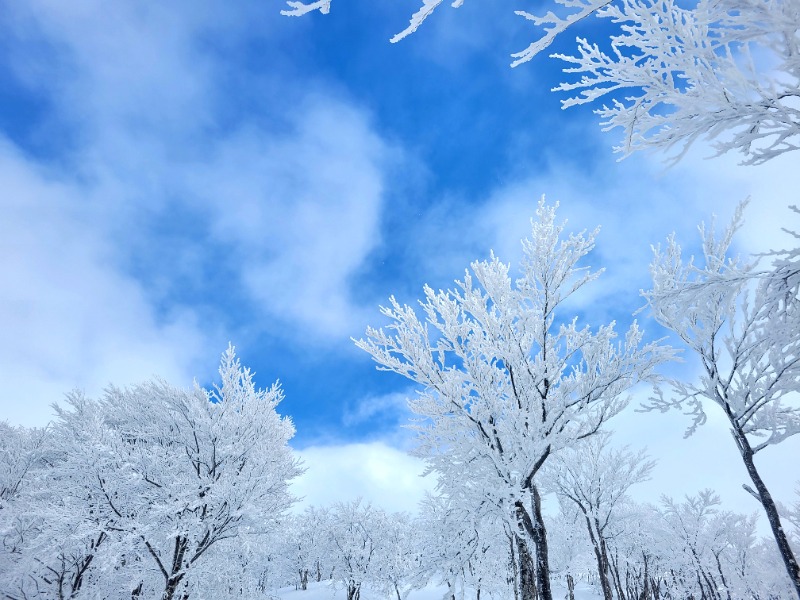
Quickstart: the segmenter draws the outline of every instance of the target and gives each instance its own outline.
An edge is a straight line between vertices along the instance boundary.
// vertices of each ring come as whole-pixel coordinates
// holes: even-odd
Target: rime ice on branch
[[[563,72],[580,76],[579,80],[563,83],[554,90],[575,94],[562,102],[563,107],[594,103],[607,96],[610,102],[597,109],[605,129],[622,128],[623,142],[614,149],[626,155],[641,149],[678,150],[672,160],[678,160],[697,139],[712,139],[719,154],[731,151],[741,152],[745,164],[759,164],[800,146],[800,0],[701,0],[684,9],[674,0],[554,0],[552,9],[540,16],[521,10],[516,12],[542,31],[542,35],[521,52],[513,54],[512,66],[518,66],[546,50],[556,38],[589,16],[610,20],[617,30],[609,39],[578,39],[577,54],[553,54],[569,64]],[[408,27],[390,39],[394,43],[412,34],[444,0],[424,0],[421,8],[412,17]],[[330,0],[310,3],[291,1],[284,15],[301,15],[317,9],[326,14],[330,8]],[[451,5],[459,8],[464,0],[456,0]]]
[[[401,305],[394,299],[381,312],[392,322],[384,329],[368,329],[367,338],[356,343],[371,355],[382,370],[394,371],[424,386],[424,391],[409,405],[423,420],[415,428],[419,439],[418,453],[439,476],[440,488],[452,497],[463,496],[471,510],[492,512],[505,518],[520,547],[519,566],[523,600],[533,598],[536,586],[543,599],[551,600],[546,537],[537,475],[549,457],[594,434],[626,405],[625,390],[652,375],[655,366],[673,355],[657,343],[642,344],[642,333],[635,322],[619,342],[613,323],[594,330],[578,326],[577,319],[562,321],[561,305],[574,293],[600,274],[577,264],[593,249],[595,232],[563,235],[563,225],[556,224],[555,208],[540,201],[530,239],[523,242],[522,276],[514,282],[509,274],[509,267],[493,255],[488,261],[475,261],[455,289],[437,292],[426,286],[422,321],[411,307]]]
[[[666,396],[660,388],[644,409],[666,411],[676,407],[693,417],[687,436],[706,421],[706,405],[716,405],[728,420],[731,433],[755,489],[744,486],[762,505],[789,575],[800,597],[800,569],[781,523],[775,502],[756,468],[755,454],[800,432],[800,406],[796,397],[800,389],[800,278],[796,251],[779,254],[772,271],[756,271],[755,263],[745,264],[729,255],[733,235],[741,224],[743,205],[739,205],[733,222],[719,240],[712,229],[700,228],[703,241],[703,265],[682,258],[680,245],[670,235],[665,249],[657,248],[651,268],[654,288],[644,294],[658,322],[679,335],[700,361],[701,375],[698,382],[671,381],[671,391]]]

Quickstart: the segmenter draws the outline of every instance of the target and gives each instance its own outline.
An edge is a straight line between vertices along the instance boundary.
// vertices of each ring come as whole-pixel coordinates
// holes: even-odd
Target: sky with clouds
[[[281,2],[249,0],[233,3],[179,0],[167,3],[30,0],[8,3],[0,14],[0,372],[0,418],[14,424],[45,425],[52,416],[51,404],[76,387],[98,395],[107,384],[125,385],[158,375],[178,385],[212,382],[219,357],[230,341],[264,388],[279,378],[287,395],[280,412],[292,416],[298,431],[293,442],[309,468],[296,490],[310,502],[323,503],[361,495],[391,509],[410,508],[432,481],[419,479],[420,463],[404,453],[414,442],[402,425],[409,418],[404,399],[415,391],[400,377],[378,372],[349,339],[382,322],[377,308],[392,294],[411,304],[425,285],[447,287],[471,261],[495,252],[506,262],[516,263],[539,196],[558,201],[571,229],[603,227],[590,263],[607,271],[571,308],[587,323],[626,322],[642,304],[638,290],[648,287],[649,248],[674,230],[687,247],[696,247],[696,224],[716,213],[725,222],[742,199],[752,198],[738,244],[743,254],[778,248],[800,183],[796,156],[787,155],[758,167],[739,167],[735,155],[706,160],[711,150],[699,145],[677,167],[667,168],[661,155],[635,156],[619,163],[611,151],[617,132],[602,133],[586,107],[561,111],[558,95],[548,91],[563,78],[557,61],[543,57],[511,70],[510,54],[525,47],[534,35],[527,22],[493,3],[467,2],[457,11],[445,5],[412,36],[395,45],[387,40],[405,27],[419,0],[339,2],[328,15],[280,17]],[[660,466],[639,492],[644,500],[716,487],[731,508],[749,512],[757,507],[740,487],[745,476],[723,423],[715,418],[694,438],[681,438],[687,421],[679,415],[641,415],[630,410],[618,417],[618,442],[648,447]],[[780,499],[788,500],[800,475],[794,463],[800,444],[791,441],[763,455],[765,474]],[[664,335],[643,313],[649,337]],[[671,367],[691,377],[694,366]],[[554,49],[569,51],[570,39]]]

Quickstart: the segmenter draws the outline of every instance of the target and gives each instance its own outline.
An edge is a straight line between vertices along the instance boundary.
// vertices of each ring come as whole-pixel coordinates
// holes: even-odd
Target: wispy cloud
[[[113,246],[107,230],[85,211],[82,188],[55,179],[27,161],[4,140],[0,144],[0,186],[3,190],[0,230],[0,331],[5,342],[0,348],[0,370],[3,379],[2,418],[28,425],[43,425],[52,417],[49,405],[75,386],[95,395],[111,381],[122,386],[157,374],[188,385],[213,331],[199,326],[191,309],[181,308],[158,314],[137,281],[116,269]]]
[[[310,447],[298,452],[307,471],[292,484],[292,493],[304,499],[298,508],[308,505],[327,506],[337,502],[345,502],[360,497],[387,510],[415,512],[418,504],[426,491],[432,491],[436,483],[434,476],[421,477],[424,467],[422,461],[381,442]]]
[[[11,65],[30,94],[46,99],[48,143],[34,133],[25,140],[2,139],[0,158],[3,192],[2,330],[7,341],[0,372],[7,383],[2,396],[3,416],[16,422],[43,423],[44,407],[75,386],[96,390],[110,381],[121,384],[159,374],[181,383],[211,372],[224,343],[261,332],[288,332],[310,343],[342,338],[362,327],[361,307],[351,298],[351,279],[378,241],[385,172],[392,150],[374,131],[368,113],[324,86],[263,74],[249,90],[270,88],[259,109],[231,118],[218,87],[247,74],[228,70],[223,58],[252,32],[247,6],[222,12],[185,3],[149,7],[122,1],[111,9],[89,0],[72,3],[33,2],[17,6],[4,16]],[[205,44],[210,31],[215,33],[223,49]],[[270,24],[262,22],[257,35],[266,36]]]

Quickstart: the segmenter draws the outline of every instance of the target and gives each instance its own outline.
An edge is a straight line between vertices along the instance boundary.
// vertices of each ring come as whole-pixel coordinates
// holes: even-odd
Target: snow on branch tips
[[[514,67],[529,61],[552,45],[556,38],[591,16],[610,22],[615,31],[608,39],[578,38],[575,54],[560,53],[551,55],[568,63],[563,72],[578,77],[553,89],[570,94],[562,103],[563,108],[609,100],[596,110],[604,130],[620,128],[623,132],[622,142],[614,149],[625,157],[636,151],[650,149],[674,153],[670,161],[678,161],[697,139],[711,140],[718,155],[733,151],[741,154],[743,164],[760,164],[800,146],[800,0],[700,0],[696,3],[685,0],[685,8],[675,0],[554,0],[542,17],[521,9],[515,12],[540,30],[540,36],[522,51],[512,54]],[[424,0],[419,10],[413,14],[408,27],[390,39],[394,43],[414,33],[444,0]],[[284,15],[298,16],[314,10],[328,13],[331,0],[309,3],[290,1],[291,10],[281,11]],[[451,5],[459,8],[464,0],[456,0]]]
[[[296,0],[286,0],[290,8],[288,9],[281,10],[281,15],[288,16],[301,16],[313,11],[318,10],[323,14],[328,14],[330,11],[330,5],[332,0],[320,0],[308,4],[304,2]]]
[[[381,310],[391,323],[384,329],[368,328],[366,338],[355,343],[371,355],[381,370],[393,371],[425,387],[423,392],[408,405],[422,419],[415,427],[419,442],[418,453],[439,477],[439,489],[461,502],[464,512],[477,520],[502,519],[519,543],[519,581],[530,581],[531,587],[522,591],[523,600],[539,597],[551,600],[547,560],[547,543],[539,487],[540,472],[551,457],[598,433],[607,421],[627,406],[626,391],[637,383],[653,378],[655,366],[672,357],[672,351],[656,342],[642,343],[643,334],[635,322],[624,336],[618,336],[613,323],[593,330],[559,314],[568,298],[599,275],[580,264],[594,246],[595,232],[563,235],[564,225],[556,221],[556,206],[548,206],[541,200],[532,223],[530,239],[523,241],[524,257],[518,280],[510,277],[509,267],[492,254],[488,260],[473,262],[462,280],[448,291],[425,288],[421,317],[410,307],[391,299],[391,307]]]
[[[706,421],[706,406],[716,406],[729,422],[731,434],[777,542],[789,576],[800,596],[800,569],[781,524],[776,504],[756,468],[754,457],[760,451],[800,433],[800,335],[800,296],[796,252],[777,253],[772,269],[756,270],[756,263],[744,263],[730,254],[734,234],[741,224],[741,204],[732,223],[718,240],[712,228],[700,227],[703,244],[703,264],[696,264],[693,259],[684,260],[674,236],[670,236],[666,249],[655,248],[651,270],[654,288],[644,294],[656,320],[679,336],[699,360],[702,372],[697,382],[670,381],[669,394],[659,389],[643,410],[682,409],[693,418],[688,435]]]

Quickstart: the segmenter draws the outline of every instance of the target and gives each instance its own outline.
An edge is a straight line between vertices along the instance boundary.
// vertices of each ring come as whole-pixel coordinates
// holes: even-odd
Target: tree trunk
[[[735,424],[733,420],[734,425],[733,434],[750,477],[756,489],[758,498],[765,512],[789,577],[793,584],[798,597],[800,599],[800,567],[793,553],[781,523],[775,503],[759,474],[754,463],[754,453],[744,433]]]
[[[534,511],[533,516],[534,518],[532,536],[535,544],[536,554],[536,576],[538,591],[542,600],[553,600],[552,592],[550,584],[548,549],[546,534],[546,530],[541,508],[541,499],[537,487],[533,484],[531,487]],[[529,599],[523,596],[523,600]]]
[[[517,558],[517,552],[516,548],[518,544],[516,535],[509,535],[508,536],[510,548],[510,563],[509,565],[511,578],[509,582],[512,584],[514,595],[514,600],[520,600],[519,595],[519,572]]]
[[[351,580],[348,582],[347,593],[347,600],[359,600],[360,596],[360,589],[361,583]]]
[[[518,561],[520,571],[520,600],[553,600],[550,582],[548,550],[545,525],[541,508],[541,499],[537,487],[531,482],[530,490],[533,510],[532,516],[521,501],[517,501],[515,506],[517,519],[520,529],[527,535],[520,536],[523,543],[518,545],[519,556]],[[528,565],[532,562],[528,539],[533,540],[535,552],[535,565],[533,569]],[[525,578],[535,571],[535,584]]]
[[[162,596],[162,600],[174,600],[178,587],[183,579],[183,575],[170,577],[166,583],[165,589]]]
[[[300,569],[299,572],[300,590],[307,590],[308,582],[308,577],[309,573],[307,569]]]
[[[183,568],[184,559],[188,545],[188,539],[185,537],[176,537],[171,572],[169,576],[166,580],[166,584],[164,592],[162,596],[162,600],[173,600],[180,584],[184,578],[185,574]]]
[[[574,593],[574,580],[571,574],[567,573],[566,577],[568,590],[568,600],[575,600]]]
[[[529,549],[523,538],[518,536],[517,541],[520,596],[521,600],[536,600],[537,596],[536,575],[535,565]]]
[[[140,582],[138,586],[131,592],[131,600],[137,600],[141,595],[143,588],[143,582]]]
[[[621,577],[619,570],[619,566],[618,555],[616,558],[612,557],[611,560],[611,577],[619,599],[622,600],[626,600],[626,594],[622,588]]]
[[[650,581],[648,569],[648,556],[643,552],[644,571],[643,578],[643,585],[639,600],[647,600],[649,593],[649,587]]]
[[[589,515],[586,511],[584,507],[579,505],[584,514],[586,524],[596,559],[598,570],[598,574],[604,598],[604,600],[613,600],[613,594],[608,575],[609,571],[609,563],[604,539],[603,538],[596,519],[595,518],[596,531]]]

